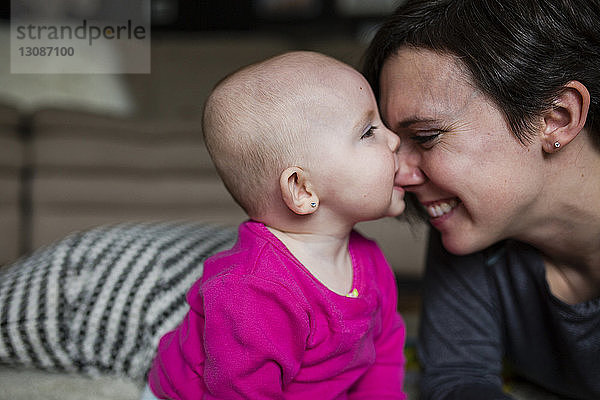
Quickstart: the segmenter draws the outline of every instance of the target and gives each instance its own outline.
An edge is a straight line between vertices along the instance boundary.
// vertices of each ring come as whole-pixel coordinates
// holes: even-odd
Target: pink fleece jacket
[[[180,325],[162,338],[148,379],[152,391],[159,398],[186,399],[406,399],[402,386],[404,371],[403,347],[405,339],[405,327],[397,311],[397,294],[394,276],[382,253],[375,243],[354,232],[350,235],[349,248],[354,270],[354,287],[359,292],[356,298],[341,296],[328,289],[313,276],[263,224],[249,221],[240,225],[238,241],[232,249],[218,254],[206,260],[202,279],[195,283],[187,295],[190,310]]]

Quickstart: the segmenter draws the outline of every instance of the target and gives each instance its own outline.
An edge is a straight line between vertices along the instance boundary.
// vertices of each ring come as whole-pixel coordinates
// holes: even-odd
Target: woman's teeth
[[[432,217],[439,217],[449,212],[459,204],[458,200],[453,199],[451,200],[445,201],[434,205],[430,205],[425,207],[428,214]]]

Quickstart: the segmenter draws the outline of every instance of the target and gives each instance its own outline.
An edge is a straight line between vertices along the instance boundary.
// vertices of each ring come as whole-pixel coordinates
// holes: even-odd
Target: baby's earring
[[[314,201],[310,203],[310,205],[312,208],[316,208],[318,204],[316,203],[318,202],[314,202]]]
[[[561,147],[561,143],[559,141],[555,141],[557,142],[554,142],[554,148],[557,149]]]

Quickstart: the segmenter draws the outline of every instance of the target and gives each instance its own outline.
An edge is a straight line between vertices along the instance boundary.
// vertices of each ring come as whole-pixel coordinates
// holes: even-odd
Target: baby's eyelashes
[[[373,136],[375,132],[374,131],[378,128],[375,126],[370,126],[363,134],[361,137],[361,139],[365,139]]]

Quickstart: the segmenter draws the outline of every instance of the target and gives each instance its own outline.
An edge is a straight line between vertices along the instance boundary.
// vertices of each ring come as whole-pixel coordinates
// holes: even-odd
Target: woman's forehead
[[[431,119],[444,117],[444,115],[456,113],[461,110],[476,97],[479,93],[469,81],[462,68],[458,66],[453,57],[426,50],[404,49],[388,59],[383,66],[380,81],[380,105],[385,118],[391,118],[390,113],[401,113],[415,119]]]
[[[385,75],[388,81],[391,77],[404,83],[413,82],[421,86],[436,85],[442,88],[458,84],[466,84],[471,85],[471,80],[465,66],[455,57],[446,53],[441,53],[430,50],[418,48],[408,48],[404,47],[386,60],[383,65],[381,73],[381,80]]]

